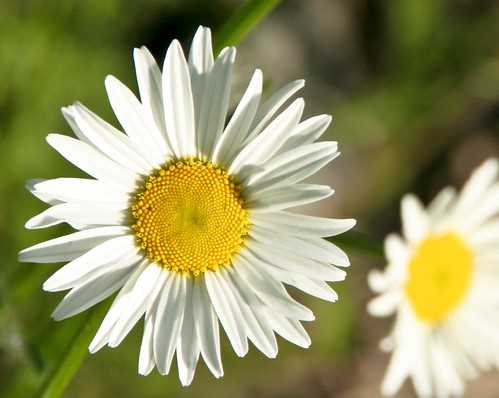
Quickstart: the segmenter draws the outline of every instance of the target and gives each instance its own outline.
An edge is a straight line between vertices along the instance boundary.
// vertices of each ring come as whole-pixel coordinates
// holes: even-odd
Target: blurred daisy
[[[498,160],[490,159],[475,171],[458,196],[452,187],[441,191],[426,210],[413,195],[404,196],[401,206],[403,238],[395,234],[387,237],[385,247],[388,264],[384,272],[374,271],[369,274],[369,283],[372,289],[380,295],[369,303],[368,309],[371,314],[378,316],[386,316],[396,312],[395,324],[391,335],[382,341],[381,347],[393,353],[382,387],[384,395],[392,395],[396,393],[405,379],[410,377],[419,396],[431,396],[446,397],[463,394],[465,381],[475,377],[480,370],[486,370],[498,364],[499,356],[499,294],[498,285],[499,203]]]
[[[181,384],[190,385],[200,354],[215,377],[224,375],[220,355],[219,320],[237,356],[243,357],[248,351],[248,339],[267,356],[273,358],[278,352],[275,333],[300,346],[309,347],[310,339],[300,322],[314,320],[312,312],[289,295],[282,284],[288,284],[325,300],[335,301],[338,297],[325,281],[343,281],[348,258],[339,248],[322,238],[339,234],[356,224],[352,219],[331,219],[307,216],[285,211],[291,207],[308,204],[329,197],[334,192],[329,187],[301,182],[339,155],[336,142],[315,142],[330,124],[331,116],[321,115],[300,122],[305,102],[298,98],[279,113],[285,102],[305,84],[301,80],[290,83],[262,102],[262,73],[257,69],[227,124],[231,75],[236,53],[235,48],[225,48],[214,61],[209,28],[200,27],[195,35],[187,62],[178,41],[173,41],[167,52],[162,74],[147,48],[135,49],[134,56],[141,102],[115,77],[107,77],[105,83],[111,105],[125,135],[78,103],[62,110],[78,139],[50,133],[47,142],[64,157],[95,179],[63,178],[27,183],[31,193],[52,206],[26,223],[27,228],[43,228],[65,222],[80,231],[24,249],[19,256],[21,261],[47,263],[70,261],[43,284],[47,292],[71,289],[53,313],[55,319],[60,320],[82,312],[120,290],[89,347],[93,353],[105,345],[116,347],[143,316],[145,324],[139,359],[139,373],[146,375],[156,366],[161,374],[168,374],[175,352]]]

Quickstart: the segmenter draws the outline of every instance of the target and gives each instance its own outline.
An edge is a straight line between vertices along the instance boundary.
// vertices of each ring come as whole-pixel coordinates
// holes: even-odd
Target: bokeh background
[[[388,332],[392,320],[371,319],[365,312],[365,304],[371,296],[364,279],[368,270],[385,264],[377,249],[386,233],[399,228],[399,199],[404,192],[413,191],[427,201],[446,184],[461,185],[472,169],[488,156],[499,156],[499,2],[491,0],[289,0],[283,2],[239,44],[232,99],[238,99],[254,68],[262,67],[268,89],[276,88],[288,81],[304,77],[308,83],[302,94],[307,101],[306,116],[329,112],[335,119],[325,138],[339,140],[342,156],[316,178],[333,186],[337,192],[330,201],[303,210],[325,216],[356,217],[359,221],[357,229],[374,242],[373,250],[359,251],[348,247],[352,262],[347,281],[336,285],[341,298],[335,305],[300,296],[315,312],[318,320],[306,325],[314,343],[307,351],[280,340],[279,358],[269,361],[252,347],[247,358],[238,360],[223,337],[225,378],[216,381],[200,362],[192,387],[181,388],[174,369],[170,377],[136,375],[141,325],[115,350],[105,349],[87,358],[63,396],[68,397],[326,397],[375,397],[389,357],[378,350],[377,341]],[[171,38],[179,38],[186,47],[199,23],[217,30],[242,2],[237,0],[84,0],[0,0],[0,397],[36,397],[39,385],[71,344],[75,331],[88,320],[84,314],[56,324],[48,317],[62,295],[43,293],[40,285],[58,265],[18,264],[15,253],[26,246],[70,231],[66,226],[29,232],[23,229],[24,221],[45,207],[24,189],[25,179],[80,175],[48,146],[43,139],[50,132],[71,133],[58,109],[78,99],[102,116],[116,124],[102,85],[105,74],[114,74],[136,90],[131,56],[133,47],[145,44],[161,62]],[[493,372],[468,385],[467,397],[499,397],[499,374]],[[399,396],[414,397],[411,386],[406,385]]]

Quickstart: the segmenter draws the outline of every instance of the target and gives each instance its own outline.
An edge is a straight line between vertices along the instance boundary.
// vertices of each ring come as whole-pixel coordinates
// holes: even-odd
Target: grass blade
[[[218,53],[223,47],[238,44],[244,37],[247,34],[270,12],[282,1],[280,0],[248,0],[231,16],[218,32],[215,36],[215,53]]]

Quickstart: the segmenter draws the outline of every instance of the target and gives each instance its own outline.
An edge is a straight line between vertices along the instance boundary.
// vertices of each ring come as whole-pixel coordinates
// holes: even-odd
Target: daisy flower
[[[226,48],[213,60],[210,30],[201,26],[195,34],[187,61],[178,41],[173,41],[167,51],[162,73],[147,48],[135,49],[134,56],[140,99],[114,77],[108,75],[105,84],[112,108],[123,129],[123,133],[77,102],[62,112],[78,139],[52,133],[47,138],[48,143],[65,158],[94,179],[64,178],[30,181],[27,186],[34,195],[51,206],[25,223],[28,229],[44,228],[62,223],[70,224],[77,232],[41,243],[20,252],[20,261],[44,263],[68,262],[43,284],[44,290],[53,292],[71,289],[52,314],[57,321],[78,314],[119,291],[89,347],[92,353],[106,345],[116,348],[140,319],[145,318],[138,373],[146,375],[154,368],[168,375],[175,352],[181,384],[190,385],[200,354],[215,377],[223,376],[219,337],[219,321],[236,354],[242,358],[248,351],[248,339],[269,358],[275,357],[278,351],[275,333],[302,347],[310,346],[310,339],[300,322],[314,320],[313,312],[287,294],[284,284],[293,286],[319,298],[335,302],[337,295],[326,282],[343,280],[349,261],[345,253],[322,237],[340,234],[356,224],[353,219],[329,219],[288,212],[289,208],[325,199],[334,193],[330,187],[302,182],[339,155],[336,142],[315,142],[330,124],[331,116],[321,115],[301,121],[304,99],[297,99],[281,111],[285,104],[305,83],[301,80],[286,85],[262,101],[262,72],[257,69],[227,123],[231,78],[236,52],[235,48]]]
[[[486,370],[497,365],[499,358],[499,296],[497,286],[497,276],[499,233],[499,184],[498,180],[499,162],[495,159],[489,159],[474,172],[459,194],[449,187],[440,192],[426,210],[415,196],[408,195],[403,198],[401,208],[403,237],[395,234],[389,235],[384,243],[388,264],[384,272],[372,271],[369,276],[369,283],[374,292],[381,294],[367,305],[369,312],[376,316],[386,316],[396,313],[396,320],[391,334],[381,342],[381,348],[393,352],[382,386],[382,392],[386,395],[396,394],[405,379],[411,378],[417,394],[422,397],[432,396],[445,397],[462,395],[465,381],[476,377],[480,370]]]

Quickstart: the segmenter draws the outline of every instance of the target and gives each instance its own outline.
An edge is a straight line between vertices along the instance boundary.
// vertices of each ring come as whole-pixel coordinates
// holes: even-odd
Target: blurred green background
[[[398,206],[400,195],[411,190],[427,201],[446,184],[461,185],[468,173],[486,157],[499,155],[499,2],[490,0],[409,0],[387,1],[363,0],[285,0],[239,44],[232,100],[238,99],[255,67],[263,68],[268,88],[276,88],[288,81],[304,77],[308,83],[302,94],[307,102],[306,114],[332,113],[335,121],[325,136],[340,141],[341,158],[315,178],[333,186],[337,192],[332,200],[303,210],[325,216],[355,217],[359,220],[358,229],[380,243],[387,232],[399,229]],[[70,231],[66,226],[29,232],[23,229],[24,221],[45,207],[24,189],[25,179],[80,175],[50,148],[43,139],[49,132],[71,133],[58,109],[78,100],[115,124],[102,84],[106,74],[114,74],[136,91],[131,53],[134,46],[147,45],[161,63],[170,40],[177,37],[187,47],[198,24],[208,25],[216,32],[243,2],[234,0],[187,1],[173,0],[58,0],[0,0],[0,276],[0,397],[36,397],[41,384],[67,349],[77,329],[89,319],[84,314],[56,324],[49,316],[62,294],[42,293],[41,284],[58,265],[17,264],[16,253],[23,247]],[[368,268],[383,266],[383,258],[362,256],[350,248],[352,264],[347,281],[336,285],[341,300],[334,304],[300,296],[316,314],[318,320],[306,326],[312,336],[313,346],[306,351],[281,340],[279,358],[269,361],[252,347],[247,358],[237,359],[223,336],[225,378],[216,381],[200,362],[192,387],[180,388],[175,369],[169,377],[136,375],[141,325],[116,349],[104,349],[95,355],[88,356],[63,396],[68,397],[316,397],[376,397],[388,357],[378,351],[377,341],[389,331],[390,321],[369,318],[363,309],[370,295],[364,279]],[[489,374],[469,385],[468,397],[499,397],[497,374]],[[407,385],[399,396],[414,396]]]

